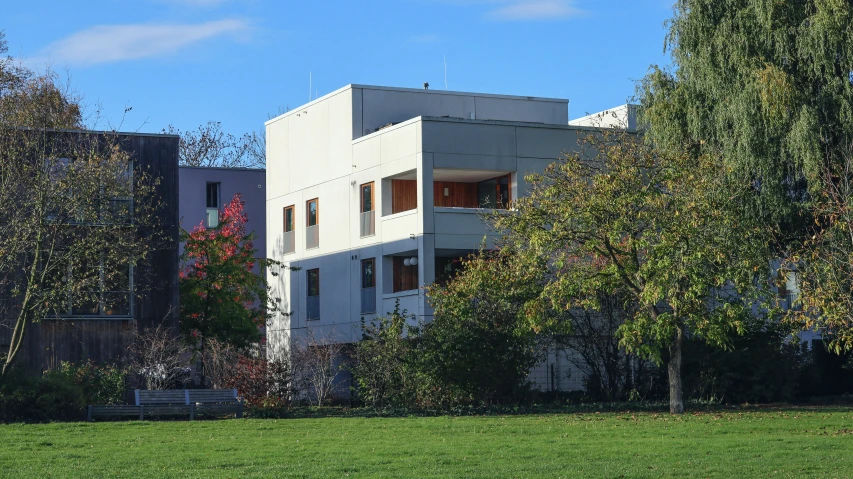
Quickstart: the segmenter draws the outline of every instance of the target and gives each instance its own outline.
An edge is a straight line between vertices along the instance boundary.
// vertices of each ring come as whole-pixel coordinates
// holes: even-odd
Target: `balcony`
[[[313,249],[319,247],[319,225],[315,225],[313,226],[308,226],[306,229],[306,249]]]
[[[374,287],[361,288],[361,304],[360,313],[363,314],[376,313],[376,288]]]
[[[315,296],[307,296],[307,320],[316,320],[320,319],[320,296],[319,295]]]
[[[367,237],[375,235],[375,211],[369,211],[360,213],[360,237]]]
[[[481,208],[504,209],[508,207],[510,200],[510,174],[495,171],[451,170],[435,169],[434,173],[433,192],[433,206],[447,208]]]
[[[288,231],[283,233],[282,246],[282,250],[283,248],[282,254],[289,254],[295,252],[295,231]]]

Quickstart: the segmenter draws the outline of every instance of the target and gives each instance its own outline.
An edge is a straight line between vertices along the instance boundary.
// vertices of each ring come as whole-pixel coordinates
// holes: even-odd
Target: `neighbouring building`
[[[135,331],[155,327],[162,324],[177,328],[179,299],[178,280],[178,137],[173,135],[129,133],[108,133],[88,131],[68,131],[56,133],[62,135],[91,135],[96,142],[99,136],[114,135],[120,145],[130,156],[134,166],[159,179],[155,187],[161,206],[157,213],[164,241],[144,265],[129,268],[126,287],[120,291],[105,291],[112,299],[108,308],[104,301],[79,310],[71,308],[58,318],[47,318],[29,325],[19,363],[36,370],[54,368],[62,361],[83,362],[90,360],[100,363],[123,362]],[[0,350],[5,351],[8,346],[9,330],[0,326]],[[151,232],[137,231],[144,236]]]
[[[524,174],[543,169],[573,147],[589,127],[568,125],[568,100],[560,99],[349,85],[267,122],[267,257],[300,269],[267,279],[291,316],[278,315],[267,329],[271,349],[310,334],[331,341],[350,342],[361,338],[361,319],[370,320],[393,310],[396,303],[422,321],[429,321],[433,313],[421,287],[452,275],[457,259],[476,251],[484,240],[489,248],[494,240],[477,214],[481,208],[502,208],[527,190]],[[544,365],[532,372],[532,378],[544,389],[581,389],[581,375],[568,373],[572,367],[564,354],[552,355]]]
[[[247,231],[255,233],[254,247],[257,249],[259,258],[266,254],[266,212],[265,169],[242,168],[198,167],[180,166],[178,170],[179,182],[179,213],[181,229],[189,231],[199,225],[209,228],[217,226],[220,210],[233,199],[236,194],[240,194],[245,202],[244,211],[248,217]]]

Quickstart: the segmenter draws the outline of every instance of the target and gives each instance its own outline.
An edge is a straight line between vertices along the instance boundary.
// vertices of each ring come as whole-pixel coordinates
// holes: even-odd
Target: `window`
[[[319,247],[319,228],[318,224],[319,222],[318,199],[315,198],[306,202],[306,221],[307,225],[306,230],[306,249],[310,249]]]
[[[360,188],[360,213],[359,217],[360,231],[360,237],[374,236],[375,232],[374,195],[374,182],[369,182],[371,183],[362,184]]]
[[[283,209],[283,254],[287,254],[295,252],[294,214],[294,206],[292,205]]]
[[[361,260],[361,308],[360,312],[364,314],[376,312],[376,295],[375,262],[375,258]]]
[[[369,258],[361,261],[361,278],[362,288],[375,288],[375,258]]]
[[[208,228],[214,228],[218,226],[219,222],[220,187],[220,183],[216,182],[217,183],[207,183],[206,188],[206,223]]]
[[[361,185],[361,213],[369,212],[374,210],[374,203],[373,188],[374,184],[375,183],[372,182]]]
[[[309,200],[306,205],[307,226],[309,227],[318,225],[319,216],[318,207],[318,199],[314,198],[316,199]]]
[[[435,271],[436,279],[436,283],[444,285],[456,276],[463,268],[463,262],[462,258],[442,257],[435,257],[436,264]]]
[[[504,208],[508,207],[510,198],[509,193],[509,174],[503,176],[483,181],[478,184],[478,203],[481,208]]]
[[[221,184],[217,182],[207,183],[206,193],[206,204],[207,208],[219,208],[220,190],[220,186]]]
[[[68,292],[68,299],[67,306],[56,313],[61,317],[112,317],[131,317],[133,268],[129,265],[110,267],[104,264],[104,261],[83,261],[74,268],[58,268],[65,270],[64,279],[56,277],[48,280],[65,283],[72,280],[82,287]]]
[[[319,269],[311,269],[307,271],[307,320],[315,320],[320,318],[320,273]]]
[[[292,206],[285,207],[283,212],[284,226],[284,231],[285,233],[294,231],[294,206],[290,205]]]

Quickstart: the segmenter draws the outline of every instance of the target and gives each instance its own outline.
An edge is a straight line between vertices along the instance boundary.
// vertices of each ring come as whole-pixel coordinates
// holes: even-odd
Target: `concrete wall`
[[[266,172],[262,169],[192,167],[180,166],[179,171],[179,214],[182,229],[189,231],[206,220],[206,183],[220,183],[220,208],[231,201],[235,194],[241,194],[245,203],[244,210],[248,217],[247,231],[254,231],[256,238],[253,246],[258,250],[257,257],[265,257],[266,251]]]
[[[576,126],[602,128],[621,128],[630,131],[637,131],[637,112],[638,106],[633,104],[625,104],[600,112],[592,114],[573,120],[569,121],[569,125]]]

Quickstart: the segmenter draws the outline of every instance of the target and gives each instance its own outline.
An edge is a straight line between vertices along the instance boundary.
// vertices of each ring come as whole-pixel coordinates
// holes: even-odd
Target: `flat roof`
[[[531,128],[556,129],[563,130],[584,130],[599,131],[600,128],[587,125],[556,124],[536,122],[513,121],[501,120],[475,119],[470,119],[451,117],[418,116],[413,118],[373,132],[352,140],[352,143],[357,143],[396,129],[407,126],[413,123],[424,121],[458,123],[503,126],[513,126]]]
[[[569,103],[569,99],[528,96],[497,94],[455,91],[435,89],[424,89],[373,85],[355,84],[349,84],[341,88],[293,109],[269,120],[263,124],[267,125],[295,113],[299,113],[302,109],[320,102],[345,91],[353,89],[364,89],[375,90],[396,91],[429,94],[461,96],[469,96],[532,101]]]
[[[189,169],[212,170],[242,171],[253,172],[264,172],[265,168],[234,167],[208,166],[201,166],[179,165],[179,169]]]

